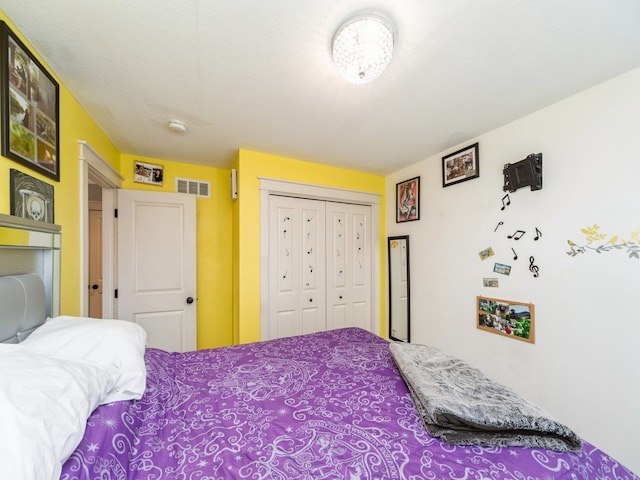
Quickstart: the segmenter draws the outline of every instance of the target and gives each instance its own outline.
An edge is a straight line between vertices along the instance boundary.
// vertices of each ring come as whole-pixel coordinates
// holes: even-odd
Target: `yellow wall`
[[[380,263],[381,269],[380,292],[374,292],[374,298],[380,298],[380,333],[385,331],[386,305],[386,296],[382,290],[386,284],[385,221],[384,205],[385,177],[344,169],[241,149],[237,158],[239,199],[234,209],[234,230],[238,231],[234,239],[234,243],[237,254],[237,263],[234,267],[234,343],[245,343],[260,340],[260,202],[259,177],[266,177],[371,193],[380,195]]]
[[[196,206],[197,212],[197,315],[198,323],[197,332],[198,338],[197,345],[199,349],[229,345],[233,342],[232,327],[232,213],[229,185],[229,170],[181,163],[167,160],[125,154],[121,156],[121,174],[124,178],[123,188],[131,189],[174,192],[175,177],[211,182],[211,198],[197,198]],[[163,165],[163,186],[158,186],[133,182],[134,160]]]
[[[62,227],[61,313],[77,316],[80,312],[80,259],[77,254],[80,250],[80,213],[79,206],[80,190],[79,167],[79,151],[78,140],[86,140],[107,161],[118,170],[119,164],[119,153],[115,147],[55,74],[8,19],[4,13],[0,10],[0,18],[6,22],[17,36],[24,42],[31,52],[46,68],[59,84],[59,91],[60,181],[55,181],[38,173],[23,165],[1,156],[0,157],[0,212],[10,214],[9,185],[9,169],[14,168],[54,186],[54,211],[55,223]]]

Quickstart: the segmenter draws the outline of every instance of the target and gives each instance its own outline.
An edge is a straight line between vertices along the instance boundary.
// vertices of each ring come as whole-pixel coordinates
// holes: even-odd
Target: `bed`
[[[47,370],[46,359],[68,363],[67,368],[89,367],[88,380],[99,394],[83,405],[72,439],[55,464],[53,476],[33,476],[28,464],[18,477],[11,469],[12,457],[1,455],[0,478],[46,478],[107,480],[216,479],[541,479],[635,479],[640,478],[584,439],[574,451],[514,446],[455,445],[429,433],[405,379],[406,364],[402,368],[388,341],[359,328],[347,328],[250,344],[183,353],[144,348],[144,332],[131,322],[56,317],[33,329],[33,321],[13,327],[19,333],[4,338],[0,354],[2,361],[13,350],[25,358]],[[14,448],[14,456],[22,455],[18,439],[7,440],[5,433],[0,448]],[[24,372],[7,381],[3,370],[3,391],[25,378]],[[54,424],[66,413],[48,412],[41,422]],[[23,444],[33,450],[33,434]]]

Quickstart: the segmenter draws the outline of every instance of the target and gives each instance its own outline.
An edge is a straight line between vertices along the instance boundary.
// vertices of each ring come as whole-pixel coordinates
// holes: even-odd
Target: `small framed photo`
[[[485,277],[484,279],[483,277],[483,285],[484,287],[493,288],[498,288],[499,286],[499,282],[498,278],[489,277]]]
[[[420,177],[416,177],[396,184],[396,223],[408,222],[409,221],[419,220],[420,188]]]
[[[495,253],[492,247],[487,247],[479,252],[479,256],[481,260],[485,260],[490,257],[494,255],[495,255]]]
[[[478,143],[471,145],[446,156],[442,158],[443,188],[465,181],[479,177],[479,152]]]
[[[534,305],[530,303],[525,303],[507,300],[477,296],[477,328],[490,332],[531,343],[535,343],[535,324]]]
[[[494,262],[494,267],[493,271],[500,274],[504,275],[509,276],[511,271],[511,266],[509,265],[504,264],[496,262],[495,264]]]
[[[54,223],[54,187],[49,184],[32,177],[20,171],[14,169],[10,169],[10,213],[15,216],[48,223]]]
[[[163,185],[163,166],[136,161],[134,165],[134,181],[138,183],[143,183],[161,186]]]
[[[60,153],[59,130],[59,85],[8,26],[5,22],[0,22],[0,59],[2,110],[2,154],[7,157],[57,181],[60,177],[59,164]]]

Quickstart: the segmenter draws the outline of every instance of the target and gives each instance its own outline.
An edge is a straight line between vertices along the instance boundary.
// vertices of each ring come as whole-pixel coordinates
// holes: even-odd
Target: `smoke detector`
[[[171,131],[182,134],[186,132],[187,130],[187,126],[184,122],[177,120],[173,119],[175,120],[170,120],[168,123],[168,127]]]

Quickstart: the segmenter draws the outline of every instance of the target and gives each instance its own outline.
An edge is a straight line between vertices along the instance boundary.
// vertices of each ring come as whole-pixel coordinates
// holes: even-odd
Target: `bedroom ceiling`
[[[437,153],[640,65],[640,1],[636,0],[274,0],[108,0],[3,0],[1,9],[123,153],[229,168],[238,147],[384,175]],[[345,82],[331,61],[331,41],[336,29],[347,18],[364,9],[384,13],[396,26],[396,49],[389,67],[374,83],[358,86]],[[166,128],[170,118],[186,122],[189,130],[181,136]]]

